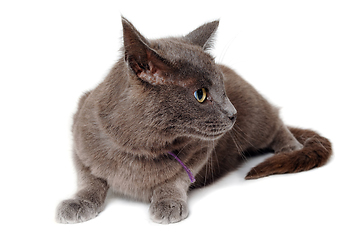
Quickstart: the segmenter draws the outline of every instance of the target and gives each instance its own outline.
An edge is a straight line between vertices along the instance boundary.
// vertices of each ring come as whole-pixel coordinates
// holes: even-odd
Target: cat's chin
[[[211,131],[201,131],[200,129],[196,128],[188,128],[185,130],[187,138],[188,137],[195,138],[207,141],[212,141],[220,139],[222,137],[233,128],[234,124],[234,123],[229,126],[220,128],[221,129],[214,129]]]
[[[210,135],[204,135],[199,137],[200,139],[208,141],[214,141],[219,139],[224,136],[225,133],[221,133],[223,134],[208,136]]]
[[[217,140],[224,136],[230,129],[228,130],[211,133],[207,133],[201,132],[195,130],[188,135],[193,138],[195,138],[193,137],[203,140],[208,141],[212,141]]]

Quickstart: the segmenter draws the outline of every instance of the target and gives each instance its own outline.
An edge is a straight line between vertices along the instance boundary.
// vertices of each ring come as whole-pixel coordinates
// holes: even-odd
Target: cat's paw
[[[187,204],[185,201],[173,199],[165,199],[158,202],[156,202],[152,203],[149,210],[151,219],[155,222],[158,223],[166,224],[179,222],[187,217],[189,213],[188,209]]]
[[[96,217],[100,211],[98,209],[95,204],[91,202],[86,200],[76,199],[68,199],[70,200],[65,200],[58,205],[56,216],[56,221],[60,223],[78,223],[90,220],[91,219]]]

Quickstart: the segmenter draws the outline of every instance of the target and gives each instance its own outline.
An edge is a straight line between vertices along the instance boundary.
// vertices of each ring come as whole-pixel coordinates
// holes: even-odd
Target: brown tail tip
[[[332,153],[332,149],[330,141],[313,131],[295,128],[289,128],[292,133],[300,143],[301,143],[305,146],[302,149],[295,151],[287,153],[279,153],[274,155],[258,165],[251,169],[245,178],[246,180],[255,179],[276,174],[294,173],[308,170],[325,165],[328,161]]]

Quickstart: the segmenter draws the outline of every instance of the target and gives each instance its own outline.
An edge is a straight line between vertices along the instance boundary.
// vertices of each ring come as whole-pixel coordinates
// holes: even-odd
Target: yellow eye
[[[194,95],[197,101],[201,103],[203,103],[206,99],[206,92],[205,88],[201,88],[194,92]]]

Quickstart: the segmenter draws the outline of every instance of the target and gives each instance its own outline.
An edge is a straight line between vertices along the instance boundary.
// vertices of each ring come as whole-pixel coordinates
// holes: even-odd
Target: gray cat
[[[153,221],[159,223],[172,223],[180,221],[188,216],[187,194],[189,190],[210,184],[223,175],[237,168],[246,154],[267,150],[276,153],[251,170],[245,179],[254,179],[274,174],[298,172],[325,165],[331,154],[331,143],[313,131],[286,127],[279,117],[278,110],[267,102],[255,89],[229,68],[215,63],[214,59],[207,51],[210,47],[219,22],[215,21],[205,24],[183,37],[174,37],[155,40],[148,40],[139,33],[130,22],[123,18],[123,55],[111,70],[105,80],[94,89],[81,97],[72,128],[74,143],[73,156],[78,176],[78,190],[73,198],[60,203],[57,210],[57,221],[61,223],[76,223],[86,221],[95,217],[103,210],[105,200],[109,186],[115,191],[132,198],[150,203],[150,216]]]

